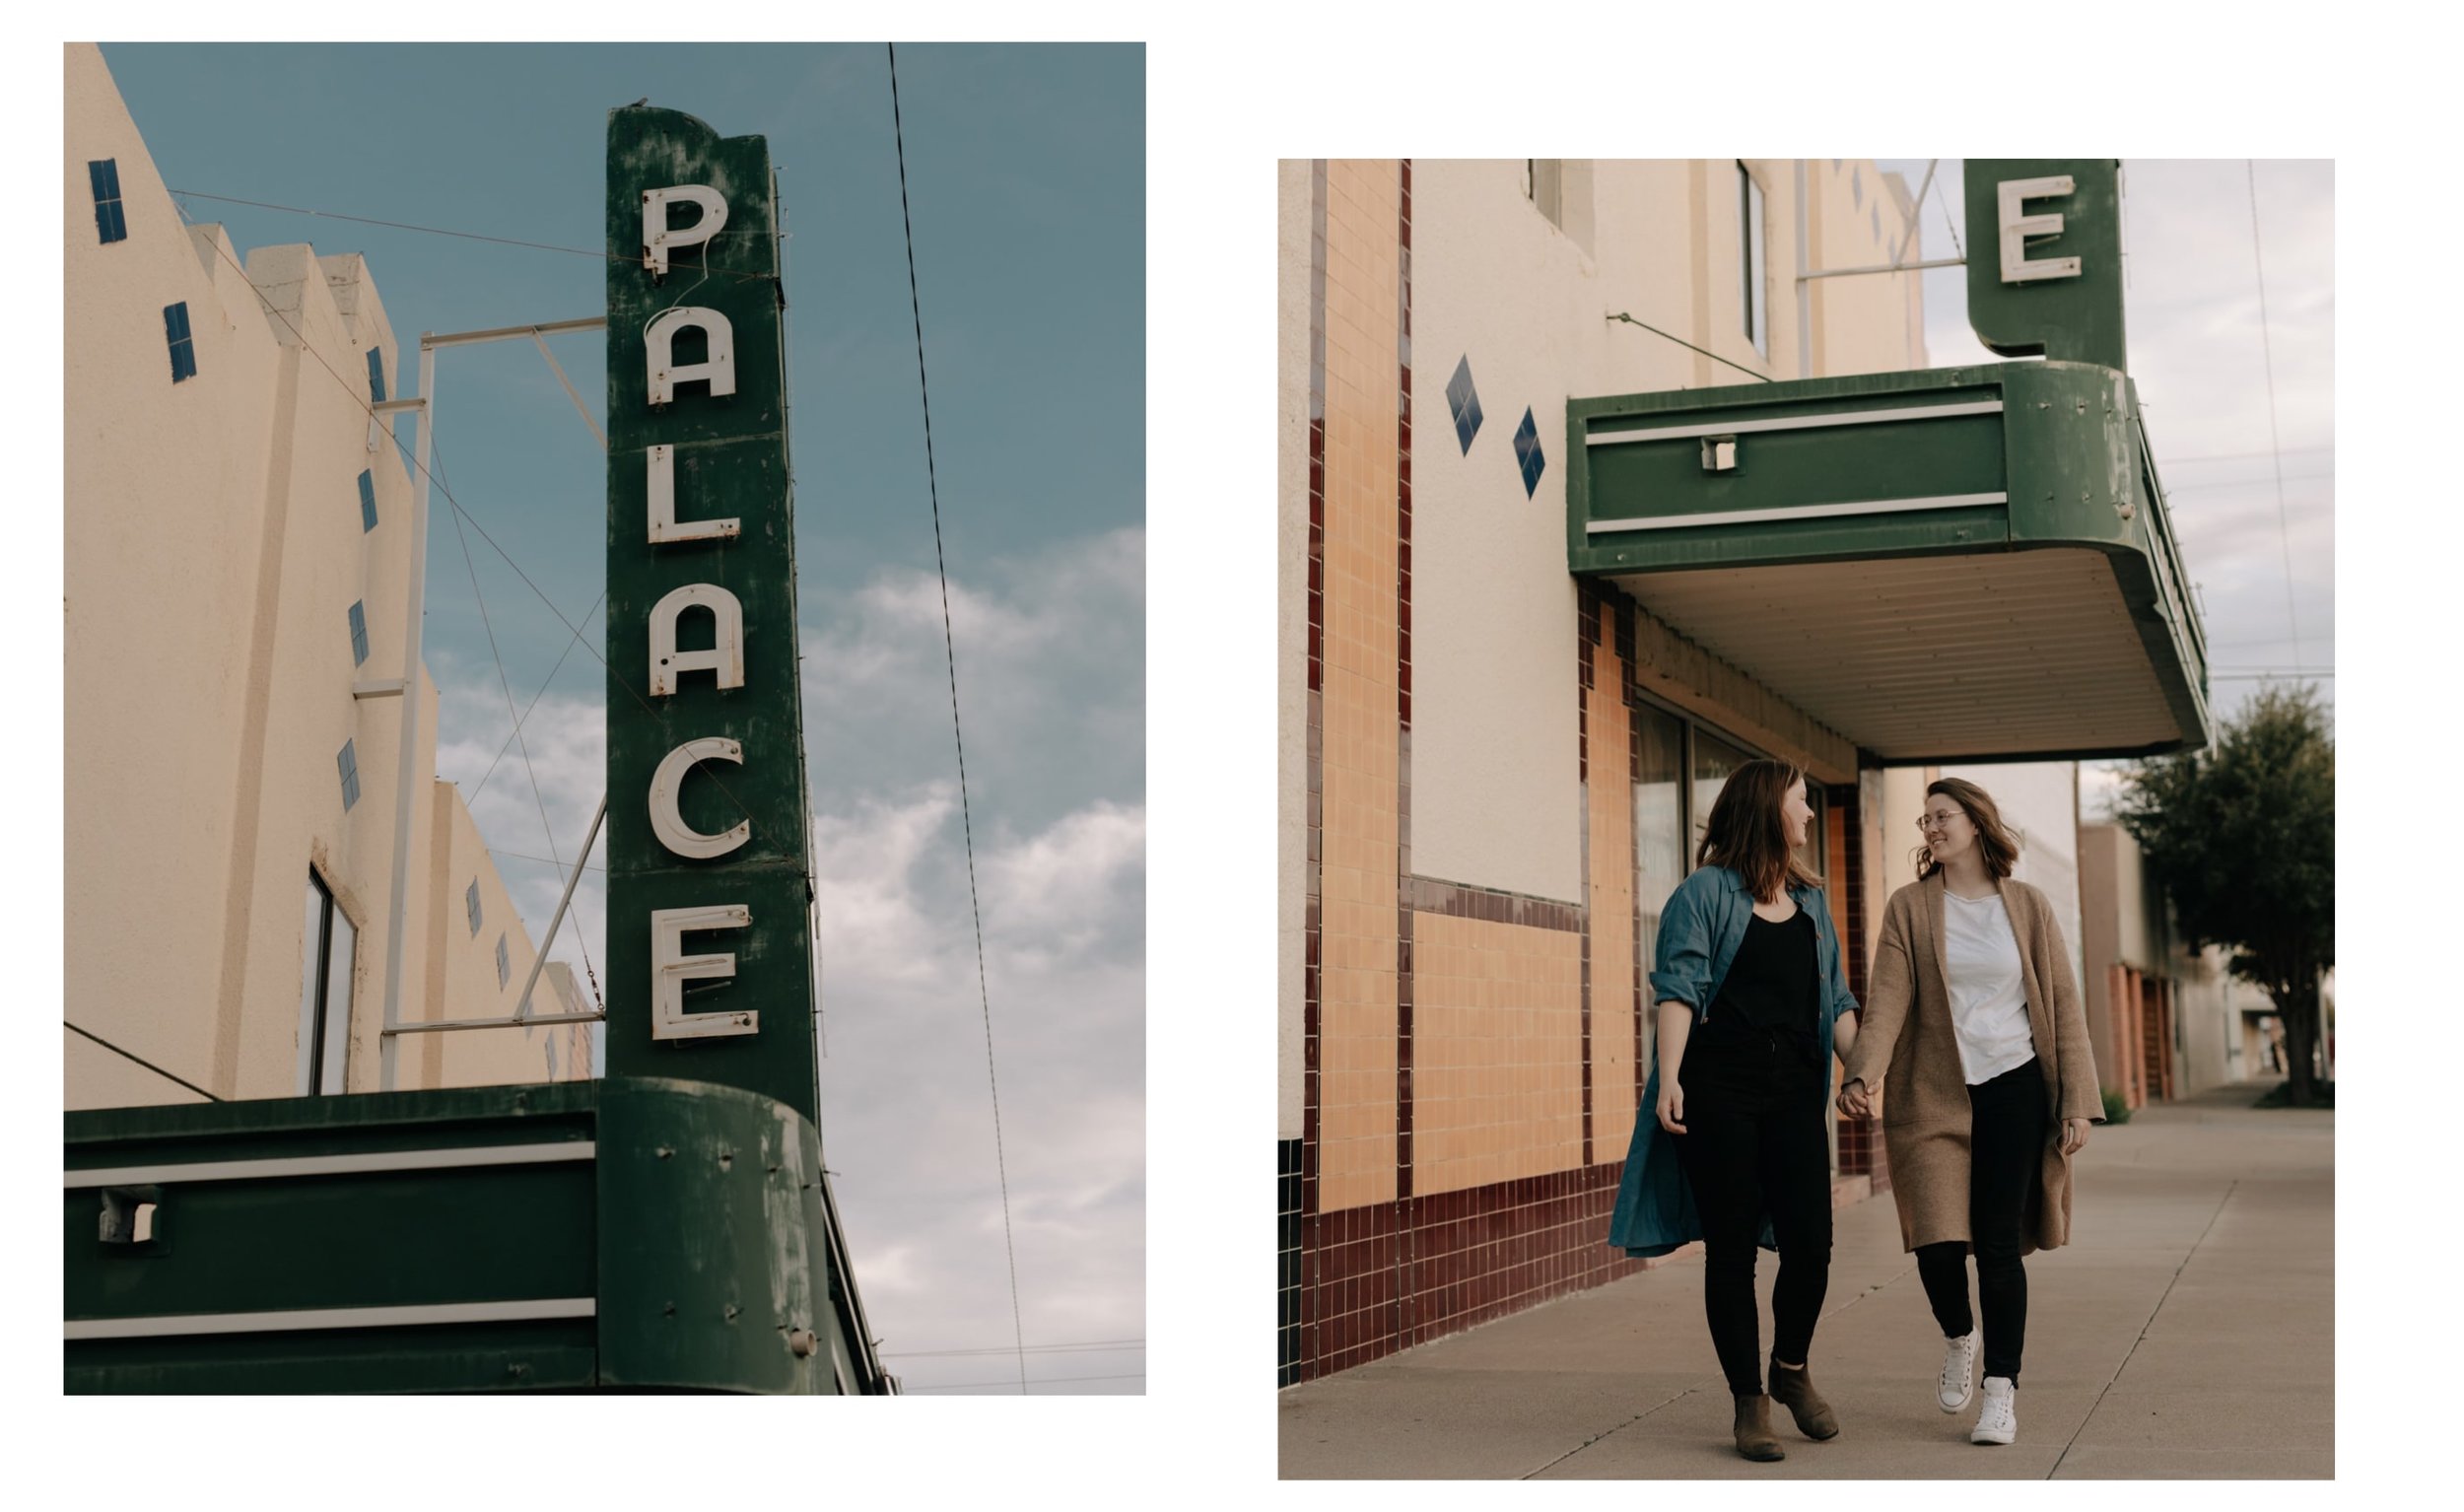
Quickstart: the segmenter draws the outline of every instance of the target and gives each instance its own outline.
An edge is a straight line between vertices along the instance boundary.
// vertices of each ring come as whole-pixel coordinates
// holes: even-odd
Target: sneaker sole
[[[1970,1443],[1982,1445],[2008,1445],[2015,1442],[2016,1434],[2004,1435],[1971,1431]]]

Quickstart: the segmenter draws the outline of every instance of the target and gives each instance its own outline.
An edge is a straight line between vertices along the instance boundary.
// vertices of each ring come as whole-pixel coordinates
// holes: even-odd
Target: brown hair
[[[1739,872],[1756,900],[1775,900],[1783,886],[1820,886],[1823,879],[1805,864],[1788,844],[1781,808],[1790,788],[1807,777],[1803,769],[1788,761],[1760,759],[1745,763],[1729,776],[1712,806],[1696,858],[1696,865],[1722,865]]]
[[[2020,848],[2018,840],[2004,824],[1994,799],[1979,786],[1961,779],[1944,778],[1931,783],[1926,790],[1927,797],[1941,793],[1958,804],[1976,829],[1979,853],[1990,874],[1997,879],[2011,876]],[[1921,845],[1914,854],[1917,876],[1921,880],[1940,869],[1929,845]]]

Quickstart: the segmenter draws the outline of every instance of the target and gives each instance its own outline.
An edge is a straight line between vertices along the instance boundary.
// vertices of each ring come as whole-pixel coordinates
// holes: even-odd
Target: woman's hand
[[[1874,1109],[1870,1091],[1861,1078],[1852,1080],[1844,1085],[1837,1099],[1837,1106],[1842,1113],[1852,1117],[1864,1119],[1874,1117]]]
[[[1673,1134],[1683,1134],[1686,1131],[1681,1121],[1683,1117],[1683,1094],[1681,1086],[1672,1079],[1664,1079],[1661,1085],[1656,1106],[1656,1113],[1661,1127]]]
[[[2073,1155],[2083,1148],[2087,1142],[2091,1121],[2084,1118],[2064,1119],[2059,1151],[2066,1156]]]

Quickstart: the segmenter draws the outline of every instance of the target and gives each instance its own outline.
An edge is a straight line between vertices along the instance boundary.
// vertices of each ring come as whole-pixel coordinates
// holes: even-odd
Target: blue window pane
[[[362,513],[364,533],[373,530],[377,522],[372,471],[362,470],[357,479]]]
[[[481,928],[482,915],[478,886],[474,877],[468,888],[466,894],[466,904],[470,932],[475,938]]]
[[[125,240],[125,224],[114,159],[89,162],[90,175],[96,206],[97,223],[101,241],[106,243]]]
[[[387,397],[382,366],[382,354],[380,349],[371,349],[367,356],[372,403],[383,403]]]
[[[1532,410],[1528,409],[1514,437],[1514,447],[1520,471],[1527,490],[1527,499],[1533,496],[1544,469],[1544,456]]]
[[[347,739],[337,758],[346,812],[355,804],[360,793],[359,778],[357,769],[354,742]]]
[[[196,372],[188,316],[184,302],[163,308],[173,382],[179,381],[193,376]]]
[[[1481,423],[1482,415],[1467,355],[1460,362],[1446,388],[1446,394],[1462,449],[1466,454]]]
[[[348,610],[351,641],[356,665],[364,663],[369,653],[368,633],[363,601],[353,603]]]

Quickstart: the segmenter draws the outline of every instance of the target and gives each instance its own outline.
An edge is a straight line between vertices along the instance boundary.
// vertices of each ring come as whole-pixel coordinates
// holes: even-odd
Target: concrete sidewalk
[[[2095,1128],[2077,1168],[2072,1245],[2028,1258],[2030,1317],[2015,1445],[1973,1446],[1965,1438],[1976,1409],[1944,1415],[1932,1400],[1943,1349],[1887,1195],[1839,1210],[1828,1297],[1809,1363],[1843,1423],[1837,1439],[1810,1442],[1774,1408],[1786,1460],[1748,1464],[1731,1448],[1731,1405],[1702,1317],[1700,1254],[1281,1394],[1280,1476],[1298,1478],[2324,1478],[2333,1477],[2333,1112],[2250,1109],[2262,1085],[2247,1083],[2141,1110],[2127,1126]],[[1772,1256],[1757,1267],[1767,1351]]]

